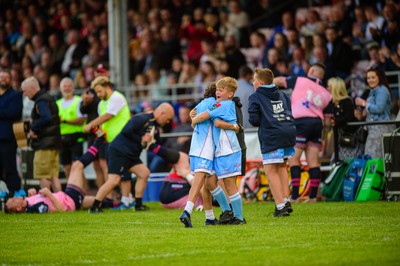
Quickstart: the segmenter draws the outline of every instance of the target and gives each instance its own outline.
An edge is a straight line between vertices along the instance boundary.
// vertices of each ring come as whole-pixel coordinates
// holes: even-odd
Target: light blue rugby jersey
[[[196,124],[193,132],[189,154],[191,156],[195,156],[208,159],[209,160],[214,160],[214,154],[215,148],[213,140],[213,136],[212,127],[210,119],[206,120]],[[214,97],[210,97],[202,100],[195,108],[197,115],[207,110],[213,106],[216,101]]]
[[[237,138],[236,133],[232,130],[226,130],[218,128],[213,126],[213,137],[216,148],[215,149],[215,157],[225,156],[236,152],[241,151],[240,145]],[[210,108],[207,111],[210,115],[212,121],[219,119],[229,123],[235,124],[237,120],[236,118],[235,103],[229,99],[225,101],[217,102]]]

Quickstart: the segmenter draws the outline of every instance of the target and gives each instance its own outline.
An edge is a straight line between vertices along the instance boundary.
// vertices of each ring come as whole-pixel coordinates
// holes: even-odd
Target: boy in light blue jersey
[[[195,203],[207,176],[211,176],[213,173],[213,164],[215,149],[213,139],[213,128],[210,119],[206,119],[203,121],[198,123],[194,126],[194,131],[192,136],[190,152],[189,151],[190,159],[190,168],[194,175],[194,179],[189,194],[188,200],[184,211],[180,217],[181,222],[185,224],[185,227],[192,227],[191,219],[190,217]],[[215,95],[216,87],[213,82],[206,90],[204,96],[205,98],[196,106],[194,110],[196,113],[200,113],[204,112],[213,106],[216,102]],[[223,210],[230,211],[229,203],[223,190],[219,186],[215,186],[218,193],[214,196],[221,206],[223,206]],[[206,215],[206,225],[216,224],[217,221],[211,208],[210,210],[205,209]],[[224,122],[220,127],[229,128],[233,128],[236,126]]]
[[[213,136],[215,148],[214,161],[214,168],[218,179],[222,179],[228,194],[233,210],[233,218],[221,220],[218,223],[225,224],[239,225],[246,223],[242,211],[242,200],[236,185],[236,177],[241,174],[241,148],[235,132],[238,128],[236,117],[235,104],[232,100],[238,86],[236,80],[230,77],[224,77],[217,82],[216,98],[217,102],[210,108],[196,116],[192,121],[192,126],[206,120],[211,119],[214,125],[218,125],[222,121],[229,123],[231,128],[222,129],[216,126],[213,127]],[[215,198],[214,193],[220,189],[215,178],[208,178],[206,182],[208,187]],[[222,217],[227,216],[223,214],[229,212],[230,207],[220,205],[223,211]]]

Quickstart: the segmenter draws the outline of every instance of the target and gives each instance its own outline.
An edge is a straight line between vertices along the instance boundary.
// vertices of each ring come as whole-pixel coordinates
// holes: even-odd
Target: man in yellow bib
[[[81,97],[74,95],[74,84],[71,78],[66,77],[61,80],[60,85],[60,89],[62,96],[57,102],[60,120],[60,130],[62,143],[60,154],[62,163],[66,177],[69,177],[71,168],[72,162],[77,160],[83,155],[83,129],[85,118],[80,111],[80,107]]]
[[[108,158],[107,152],[108,148],[107,147],[121,131],[122,129],[129,120],[131,116],[128,103],[124,95],[113,88],[113,85],[107,76],[98,76],[92,81],[91,86],[95,91],[101,101],[98,105],[98,112],[99,116],[84,127],[84,132],[89,133],[93,129],[100,126],[106,134],[106,154],[105,158]],[[128,206],[131,204],[131,200],[129,196],[131,188],[130,184],[131,174],[127,174],[123,176],[121,184],[121,191],[122,195],[121,202]],[[100,161],[105,159],[99,158]],[[103,165],[103,162],[99,163]]]

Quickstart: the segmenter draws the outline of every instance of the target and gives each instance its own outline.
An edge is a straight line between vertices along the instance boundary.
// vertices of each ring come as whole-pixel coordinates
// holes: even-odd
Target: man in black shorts
[[[96,198],[90,210],[91,213],[95,213],[102,212],[101,207],[101,202],[110,191],[120,183],[121,179],[121,175],[128,173],[134,173],[137,177],[135,188],[135,210],[144,210],[149,209],[143,205],[142,199],[150,172],[146,165],[141,161],[140,156],[143,148],[148,148],[149,144],[153,142],[155,136],[150,132],[155,132],[156,129],[167,124],[174,118],[174,108],[168,103],[162,103],[155,109],[153,113],[144,113],[133,116],[113,141],[109,144],[108,157],[108,180],[99,190],[96,195]],[[157,153],[161,147],[157,146],[151,150]]]
[[[318,190],[321,174],[319,162],[319,152],[321,148],[321,142],[323,138],[323,127],[330,127],[330,121],[333,115],[332,97],[322,83],[325,73],[325,67],[320,64],[315,64],[310,67],[306,77],[276,77],[273,83],[280,87],[289,89],[293,89],[291,102],[292,106],[292,113],[295,121],[296,129],[296,134],[295,155],[289,158],[292,182],[292,192],[291,197],[293,201],[298,201],[299,197],[299,189],[301,173],[301,164],[300,159],[304,150],[309,171],[311,186],[310,196],[307,202],[316,202],[316,198]]]

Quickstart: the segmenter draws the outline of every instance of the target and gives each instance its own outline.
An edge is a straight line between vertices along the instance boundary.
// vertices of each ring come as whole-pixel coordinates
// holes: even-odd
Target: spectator
[[[17,191],[19,191],[21,187],[21,180],[18,174],[17,169],[16,157],[17,145],[13,130],[13,123],[21,119],[22,115],[22,95],[14,90],[11,86],[11,72],[4,70],[0,70],[0,128],[1,126],[0,135],[0,179],[6,183],[8,189],[12,194]]]
[[[354,122],[358,121],[355,116],[355,110],[354,105],[352,99],[348,95],[346,87],[344,81],[339,78],[335,77],[329,79],[327,89],[331,92],[332,96],[332,100],[334,108],[334,124],[337,128],[339,133],[339,159],[351,158],[355,158],[359,155],[364,153],[364,143],[358,142],[356,137],[355,137],[358,127],[351,126],[347,126],[346,123],[350,122]],[[355,140],[350,142],[341,141],[343,138],[347,138],[351,137]]]
[[[313,36],[317,34],[322,34],[324,30],[325,26],[323,22],[320,17],[320,16],[317,10],[309,8],[307,11],[306,21],[300,28],[300,35],[303,36]]]
[[[246,60],[243,54],[237,46],[235,37],[232,35],[226,35],[224,39],[225,48],[226,56],[225,58],[228,63],[229,67],[228,74],[226,75],[235,78],[239,77],[238,76],[238,71],[240,67],[246,65]]]
[[[263,54],[265,47],[266,39],[264,34],[259,31],[255,31],[250,34],[250,42],[251,48],[245,49],[241,49],[242,53],[245,55],[247,62],[249,65],[257,67],[262,66],[262,62]]]
[[[66,50],[64,46],[60,41],[59,37],[56,33],[53,33],[49,36],[48,40],[51,56],[52,59],[54,64],[55,70],[55,72],[61,74],[61,66]]]
[[[244,47],[248,46],[248,42],[249,32],[248,33],[249,19],[247,13],[242,10],[241,9],[240,4],[238,0],[231,0],[229,3],[229,8],[230,12],[228,16],[228,24],[229,24],[231,28],[234,28],[238,29],[239,35],[235,36],[238,41],[238,46],[243,47]]]
[[[201,19],[192,21],[191,23],[191,19],[189,15],[184,15],[182,18],[182,22],[179,33],[179,37],[186,39],[188,43],[188,45],[186,53],[187,59],[192,60],[199,62],[200,58],[202,54],[201,49],[201,40],[208,38],[213,38],[212,33],[208,32],[205,26],[205,21]]]
[[[175,56],[180,56],[180,46],[179,39],[174,35],[173,30],[173,29],[169,27],[171,26],[163,25],[160,30],[160,40],[158,44],[157,52],[157,58],[159,58],[159,65],[160,69],[168,70],[172,67],[171,66],[172,61]]]
[[[376,67],[374,68],[370,68],[367,72],[367,83],[371,90],[366,101],[358,96],[355,101],[357,107],[364,108],[363,116],[366,117],[366,121],[386,121],[391,120],[391,95],[385,74],[383,71]],[[372,125],[368,126],[368,136],[366,142],[365,153],[370,155],[374,158],[383,158],[381,138],[382,134],[386,133],[390,133],[394,131],[395,127],[394,125],[389,124],[387,125]]]
[[[275,36],[277,33],[281,33],[285,35],[286,36],[288,32],[289,29],[295,28],[294,19],[293,13],[289,11],[286,11],[282,14],[281,19],[281,23],[283,24],[274,27],[274,30],[272,35],[268,42],[267,47],[269,48],[273,46],[274,46],[274,42]]]
[[[60,122],[57,105],[53,97],[45,91],[40,89],[39,81],[33,77],[29,77],[22,82],[21,87],[25,96],[34,101],[34,108],[32,109],[30,129],[28,136],[31,140],[31,145],[34,151],[34,178],[40,179],[40,188],[51,188],[55,192],[61,191],[61,184],[59,178],[59,152],[61,140],[60,131]]]
[[[384,22],[380,30],[379,35],[386,47],[392,51],[395,51],[397,43],[399,43],[400,39],[400,10],[397,9],[395,4],[389,2],[384,6],[383,10]]]
[[[178,83],[194,83],[196,78],[197,71],[197,67],[195,61],[193,60],[188,60],[190,61],[185,61],[183,62],[182,71],[179,76]]]
[[[378,41],[379,32],[383,25],[385,20],[382,16],[380,16],[376,7],[371,5],[372,6],[369,6],[365,7],[365,14],[368,22],[367,24],[366,33],[365,38],[366,36],[366,41],[369,42],[374,41],[372,40]]]
[[[243,127],[246,128],[252,127],[250,123],[249,124],[248,103],[248,99],[250,95],[254,92],[254,88],[251,84],[251,80],[253,79],[253,72],[250,68],[246,66],[242,66],[239,70],[238,88],[235,94],[235,96],[239,97],[242,104],[243,116]]]
[[[357,50],[357,58],[355,58],[359,60],[362,59],[366,59],[367,55],[366,51],[365,46],[367,42],[366,37],[365,39],[367,25],[367,21],[363,7],[359,6],[354,9],[354,13],[355,19],[352,26],[352,44],[353,50]]]
[[[333,27],[328,27],[325,32],[326,37],[327,41],[328,59],[329,63],[332,64],[333,72],[334,75],[339,77],[345,79],[351,74],[351,70],[353,66],[353,56],[351,47],[347,43],[343,42],[338,34],[337,29]]]
[[[300,46],[293,51],[292,59],[289,65],[291,72],[296,76],[306,76],[306,69],[308,69],[308,63],[305,59],[303,50]]]
[[[340,36],[342,41],[350,45],[351,43],[350,37],[352,32],[352,20],[350,19],[349,12],[347,12],[346,8],[343,3],[338,2],[337,4],[333,5],[330,11],[328,19],[328,26],[336,28],[338,36]]]
[[[60,89],[62,97],[61,99],[57,100],[58,112],[60,118],[61,148],[60,153],[60,157],[66,177],[69,177],[72,163],[80,158],[83,153],[83,127],[86,119],[80,111],[81,97],[74,95],[74,82],[69,78],[63,78],[60,83]]]

